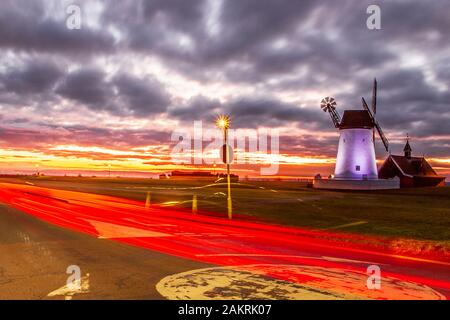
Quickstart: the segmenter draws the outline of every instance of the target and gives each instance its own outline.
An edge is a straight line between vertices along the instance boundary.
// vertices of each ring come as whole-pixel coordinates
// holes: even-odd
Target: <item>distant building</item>
[[[160,175],[160,179],[164,179],[185,180],[202,180],[215,181],[222,178],[226,179],[227,178],[226,174],[220,173],[222,174],[216,174],[206,171],[173,171],[168,174],[165,173]],[[231,173],[230,178],[231,181],[235,182],[239,180],[239,176]]]
[[[438,175],[424,157],[412,157],[412,149],[409,143],[409,139],[408,138],[404,150],[404,156],[396,155],[391,155],[385,160],[378,173],[379,178],[386,179],[397,177],[400,179],[400,188],[417,187],[426,187],[445,186],[445,177]]]

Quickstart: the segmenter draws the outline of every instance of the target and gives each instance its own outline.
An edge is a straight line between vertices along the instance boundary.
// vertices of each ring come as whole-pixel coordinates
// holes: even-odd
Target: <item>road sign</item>
[[[225,144],[221,146],[220,154],[222,161],[226,164],[231,164],[233,161],[233,148],[229,145]],[[228,160],[227,158],[228,155]],[[227,151],[228,149],[228,153]]]

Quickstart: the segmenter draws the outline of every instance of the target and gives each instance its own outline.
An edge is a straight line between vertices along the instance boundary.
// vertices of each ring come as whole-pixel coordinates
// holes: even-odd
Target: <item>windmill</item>
[[[375,130],[377,131],[387,151],[389,150],[389,143],[375,117],[376,111],[377,89],[377,83],[375,78],[372,93],[372,111],[368,106],[364,98],[362,98],[363,106],[364,110],[345,110],[343,114],[342,119],[336,109],[337,105],[335,98],[327,97],[322,100],[320,105],[322,110],[329,113],[335,127],[339,129],[340,135],[334,177],[339,180],[377,180],[378,178],[375,151],[374,145],[375,141]]]

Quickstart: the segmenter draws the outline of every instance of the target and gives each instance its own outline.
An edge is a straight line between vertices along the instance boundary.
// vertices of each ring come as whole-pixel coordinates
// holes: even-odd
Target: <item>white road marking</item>
[[[350,223],[337,226],[328,228],[325,229],[330,230],[337,229],[350,227],[360,225],[369,223],[366,221],[357,221],[359,222]]]
[[[89,220],[85,220],[90,223],[97,231],[99,233],[98,238],[102,239],[119,238],[149,237],[163,237],[172,236],[170,234],[141,229],[125,226],[108,223],[100,221],[93,220]]]
[[[47,295],[48,297],[63,296],[65,297],[65,300],[72,300],[72,297],[76,294],[88,293],[90,288],[89,281],[89,274],[86,274],[86,276],[77,281],[74,282],[76,283],[67,284],[58,289],[55,290],[51,292]]]
[[[218,300],[222,299],[233,300],[255,299],[260,300],[284,300],[289,299],[300,300],[307,299],[311,300],[334,299],[373,299],[416,300],[420,299],[431,300],[440,300],[446,298],[442,294],[426,285],[408,281],[404,281],[394,277],[384,276],[383,281],[383,290],[371,290],[366,287],[367,275],[364,271],[355,271],[337,268],[327,268],[318,266],[270,264],[255,264],[251,265],[244,265],[198,269],[167,276],[157,283],[156,289],[163,297],[173,300]]]

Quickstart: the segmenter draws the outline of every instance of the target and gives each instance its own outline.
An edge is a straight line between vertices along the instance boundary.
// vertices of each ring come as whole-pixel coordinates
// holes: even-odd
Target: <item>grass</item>
[[[321,229],[334,229],[349,232],[438,242],[446,247],[450,247],[450,187],[409,189],[369,192],[337,192],[311,189],[298,182],[243,182],[232,185],[233,205],[234,212],[268,221],[273,223]],[[179,207],[190,208],[193,195],[197,194],[199,210],[218,212],[226,216],[226,184],[203,187],[209,182],[201,181],[183,181],[115,178],[35,177],[15,178],[2,178],[0,181],[25,183],[25,181],[40,186],[117,196],[144,201],[148,191],[152,193],[152,203],[163,203],[169,201],[180,201]]]

